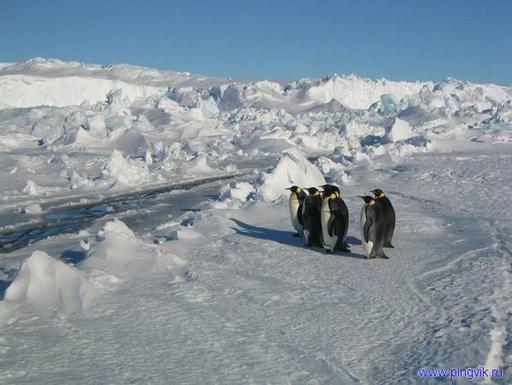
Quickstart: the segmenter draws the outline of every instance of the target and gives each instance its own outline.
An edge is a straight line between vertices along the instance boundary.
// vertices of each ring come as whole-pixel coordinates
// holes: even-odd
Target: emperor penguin
[[[392,239],[395,227],[396,218],[394,209],[390,201],[382,190],[378,189],[375,189],[371,191],[374,194],[376,202],[381,208],[385,230],[385,234],[384,245],[383,247],[388,248],[395,248],[392,244]]]
[[[302,206],[306,197],[306,193],[299,187],[295,185],[286,189],[290,191],[289,204],[289,210],[291,221],[293,226],[297,232],[297,234],[294,234],[294,237],[299,237],[302,233],[303,228],[302,213]]]
[[[321,212],[322,238],[323,247],[329,251],[333,252],[338,249],[345,252],[350,252],[346,239],[349,221],[349,214],[348,209],[340,194],[339,187],[332,185],[323,185],[323,196]]]
[[[322,246],[321,242],[322,236],[321,212],[322,204],[322,196],[317,188],[312,187],[306,189],[309,194],[305,199],[303,206],[302,216],[303,220],[303,235],[306,241],[307,246]]]
[[[384,218],[382,214],[382,208],[377,204],[376,199],[370,196],[360,196],[365,202],[361,211],[360,222],[362,236],[361,239],[364,249],[365,248],[368,259],[373,258],[381,258],[388,259],[383,250],[383,248],[385,237],[385,227]]]

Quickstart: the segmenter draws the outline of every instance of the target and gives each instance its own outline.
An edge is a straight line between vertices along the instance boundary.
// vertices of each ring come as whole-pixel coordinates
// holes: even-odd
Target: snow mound
[[[189,173],[202,175],[209,174],[215,171],[214,169],[209,166],[207,159],[204,155],[199,155],[192,159],[180,167],[180,171],[185,174]]]
[[[181,229],[171,231],[168,237],[168,239],[173,240],[189,240],[198,239],[202,237],[202,234],[192,229],[185,227],[179,228]]]
[[[319,168],[326,178],[330,183],[345,184],[350,182],[350,176],[345,165],[336,162],[322,155],[315,163]]]
[[[397,118],[395,118],[394,124],[390,127],[389,131],[386,135],[387,139],[392,142],[396,142],[408,139],[415,136],[415,134],[412,130],[411,126],[404,120]]]
[[[61,107],[71,105],[78,105],[86,101],[94,103],[104,100],[107,93],[114,89],[122,89],[128,99],[133,100],[156,94],[162,94],[165,90],[165,88],[131,84],[116,80],[90,78],[74,76],[67,77],[45,78],[34,76],[17,74],[15,75],[3,75],[0,82],[0,100],[2,104],[19,107],[50,106]]]
[[[242,201],[246,201],[250,194],[254,192],[254,186],[247,182],[239,182],[233,185],[228,184],[222,187],[219,196],[219,200],[223,201],[229,199],[234,199]]]
[[[31,180],[28,180],[25,185],[21,191],[24,194],[31,196],[43,196],[57,190],[57,188],[47,187],[38,185],[37,183]]]
[[[82,264],[83,268],[98,270],[123,278],[161,272],[166,272],[173,275],[176,268],[183,265],[185,262],[178,257],[173,255],[164,255],[159,248],[151,244],[146,243],[136,237],[132,230],[127,227],[122,221],[116,219],[105,224],[91,245],[87,257]]]
[[[132,160],[125,158],[121,152],[117,150],[113,150],[111,157],[105,168],[103,170],[103,176],[109,179],[112,179],[125,185],[136,185],[147,179],[148,171],[145,163]]]
[[[281,158],[273,170],[269,173],[263,175],[261,184],[258,189],[258,195],[265,201],[273,201],[287,194],[286,188],[292,185],[296,185],[304,187],[317,186],[325,184],[325,180],[320,170],[310,162],[307,159],[297,148],[290,148],[282,152]]]
[[[26,214],[39,214],[43,211],[40,205],[36,203],[32,203],[34,204],[30,204],[22,209],[22,212]]]
[[[306,102],[316,102],[327,103],[334,99],[341,103],[341,104],[350,108],[366,109],[379,100],[383,94],[392,94],[398,99],[418,93],[423,86],[432,87],[431,83],[413,82],[399,82],[384,80],[373,80],[361,78],[353,75],[340,77],[342,76],[335,75],[326,77],[320,80],[302,80],[298,82],[298,88],[302,89],[303,97]]]
[[[5,301],[28,306],[42,313],[47,313],[57,310],[66,313],[78,313],[87,309],[90,305],[96,293],[94,288],[89,282],[81,271],[63,263],[41,251],[35,251],[22,265],[17,277],[8,288],[5,294]]]

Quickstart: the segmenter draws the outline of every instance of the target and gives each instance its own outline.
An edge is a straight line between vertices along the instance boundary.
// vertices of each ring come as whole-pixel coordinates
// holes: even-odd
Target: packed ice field
[[[512,86],[475,84],[448,78],[439,82],[411,82],[367,79],[352,75],[284,82],[223,79],[124,65],[104,66],[37,58],[21,63],[0,63],[0,378],[2,384],[363,384],[512,383],[511,225],[508,200],[512,192]],[[307,187],[337,184],[349,210],[348,252],[327,254],[320,248],[308,248],[290,223],[287,188],[293,185]],[[359,225],[362,196],[377,187],[386,192],[397,214],[392,249],[385,249],[389,259],[366,259]],[[472,378],[458,369],[490,369]]]

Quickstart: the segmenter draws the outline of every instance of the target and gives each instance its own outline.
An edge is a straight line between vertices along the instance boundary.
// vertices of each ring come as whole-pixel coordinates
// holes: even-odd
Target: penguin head
[[[380,189],[375,189],[370,192],[373,193],[376,199],[377,198],[381,198],[385,196],[384,192]]]
[[[320,191],[316,188],[314,187],[309,187],[311,188],[306,188],[306,189],[310,195],[311,196],[315,196],[320,195]]]
[[[323,196],[326,197],[334,194],[336,197],[340,197],[341,196],[339,188],[337,186],[328,184],[324,184],[326,185],[319,186],[324,190],[323,192]]]
[[[359,196],[360,198],[364,200],[365,204],[372,206],[376,203],[374,198],[370,196]]]
[[[288,190],[292,192],[293,193],[297,193],[303,190],[299,187],[294,185],[295,186],[292,186],[288,188],[285,189]]]
[[[366,204],[369,204],[373,199],[374,201],[374,198],[370,196],[358,196],[362,199],[363,199]]]

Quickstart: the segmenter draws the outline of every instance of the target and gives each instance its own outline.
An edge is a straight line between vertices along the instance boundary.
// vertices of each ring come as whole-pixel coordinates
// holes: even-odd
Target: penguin
[[[302,235],[303,226],[302,219],[302,206],[306,197],[306,193],[298,186],[293,186],[286,189],[290,191],[289,204],[289,210],[291,221],[293,226],[297,232],[297,234],[294,234],[294,237],[298,237]]]
[[[323,247],[329,252],[333,252],[338,249],[344,252],[350,252],[346,239],[349,221],[349,214],[348,209],[345,203],[341,198],[339,188],[333,185],[322,185],[323,190],[324,188],[321,212],[322,238]]]
[[[307,246],[322,246],[321,242],[322,236],[321,212],[322,204],[322,196],[317,188],[312,187],[306,189],[309,194],[305,199],[302,209],[303,229],[303,235],[306,241]]]
[[[376,202],[376,198],[369,196],[360,196],[365,202],[361,211],[360,223],[362,236],[361,239],[363,246],[366,251],[368,259],[375,258],[381,258],[388,259],[383,250],[383,248],[385,237],[385,228],[384,218],[381,206]]]
[[[395,211],[390,201],[382,190],[378,189],[375,189],[371,191],[374,195],[376,200],[376,203],[381,206],[382,210],[383,219],[385,228],[385,238],[383,247],[388,248],[395,248],[391,243],[395,227],[396,218]]]

